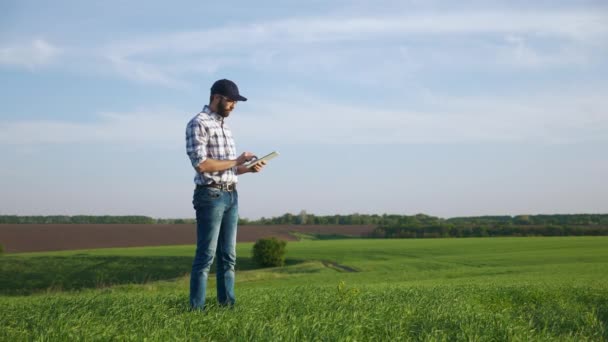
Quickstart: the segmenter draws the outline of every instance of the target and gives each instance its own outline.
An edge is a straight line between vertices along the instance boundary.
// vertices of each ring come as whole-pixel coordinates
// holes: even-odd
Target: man
[[[210,100],[208,105],[188,123],[186,130],[187,153],[196,172],[194,180],[196,186],[193,197],[193,205],[196,212],[197,232],[197,246],[192,268],[190,287],[190,304],[193,309],[204,310],[208,274],[215,256],[217,260],[217,293],[219,305],[232,306],[235,302],[234,286],[236,255],[236,239],[238,218],[238,194],[236,190],[237,175],[249,172],[260,172],[265,163],[248,168],[243,164],[255,157],[251,152],[244,152],[237,158],[235,144],[229,127],[225,124],[225,120],[235,108],[237,101],[246,101],[247,99],[240,95],[237,85],[229,80],[223,79],[215,82],[211,88]]]

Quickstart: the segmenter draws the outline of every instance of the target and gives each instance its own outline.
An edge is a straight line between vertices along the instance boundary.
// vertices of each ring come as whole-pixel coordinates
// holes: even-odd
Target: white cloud
[[[240,49],[244,46],[254,46],[271,43],[294,44],[345,41],[360,41],[378,37],[388,40],[405,35],[445,35],[496,34],[530,34],[540,36],[553,36],[571,39],[593,39],[608,35],[608,13],[600,11],[541,11],[534,12],[512,11],[441,13],[417,13],[379,17],[375,16],[336,16],[301,18],[290,18],[282,20],[230,26],[202,31],[181,32],[129,39],[111,44],[110,49],[123,55],[134,56],[152,51],[164,51],[170,54],[202,51],[209,52],[219,48],[225,49],[229,52]]]
[[[129,113],[102,113],[97,116],[95,121],[89,122],[80,122],[57,120],[36,120],[0,122],[0,144],[5,145],[58,144],[91,143],[110,143],[114,144],[137,143],[163,143],[172,145],[183,144],[186,121],[190,119],[176,113],[179,111],[146,111],[142,110]]]
[[[403,77],[413,70],[427,69],[524,68],[544,69],[565,66],[603,63],[603,57],[608,50],[608,12],[601,10],[504,10],[427,12],[400,11],[387,15],[360,14],[311,17],[295,17],[278,20],[230,25],[206,30],[178,32],[136,36],[126,36],[122,39],[64,50],[66,67],[71,68],[77,63],[79,70],[108,70],[131,81],[175,88],[191,87],[189,79],[201,74],[214,74],[235,67],[309,75],[330,73],[335,79],[352,79],[369,82],[388,74],[398,74]],[[0,48],[0,64],[32,68],[46,65],[53,61],[62,50],[43,40],[36,40],[28,44]]]
[[[539,95],[533,98],[484,98],[474,97],[464,98],[432,96],[428,99],[433,108],[426,110],[386,109],[371,107],[336,105],[298,94],[290,97],[297,100],[287,102],[273,102],[263,107],[257,107],[235,117],[234,124],[239,136],[252,140],[279,141],[286,143],[368,144],[501,142],[568,143],[588,141],[607,141],[605,133],[608,129],[608,101],[599,95],[574,94],[568,97],[552,94]],[[261,137],[256,134],[261,131],[265,132]]]
[[[138,62],[128,60],[125,58],[114,56],[107,56],[114,70],[119,74],[130,80],[143,83],[149,83],[161,85],[173,88],[181,88],[188,87],[186,83],[172,76],[167,71],[156,65],[148,63]]]
[[[253,103],[240,107],[228,120],[239,139],[246,139],[248,143],[259,142],[349,144],[381,144],[499,142],[567,143],[597,141],[607,141],[608,121],[608,100],[599,92],[595,94],[538,94],[527,97],[454,97],[425,94],[428,109],[422,110],[404,108],[386,109],[370,106],[353,106],[330,103],[305,94],[285,94],[260,105]],[[97,143],[125,144],[130,143],[160,143],[170,146],[182,147],[184,140],[184,130],[190,115],[176,110],[141,110],[128,113],[103,113],[98,115],[95,121],[85,123],[59,120],[37,120],[0,122],[0,145]]]
[[[50,64],[62,51],[61,49],[42,39],[36,39],[28,43],[1,47],[0,48],[0,65],[15,66],[24,68],[33,69]]]
[[[121,75],[143,82],[174,86],[193,73],[210,74],[232,66],[306,73],[332,71],[336,78],[361,71],[360,79],[370,74],[384,73],[388,70],[400,70],[405,65],[475,67],[484,65],[535,68],[547,68],[566,65],[591,63],[602,59],[600,52],[608,48],[608,13],[603,11],[504,11],[393,14],[389,16],[331,16],[287,19],[222,27],[208,30],[180,32],[127,38],[109,43],[101,49]],[[538,48],[544,45],[553,45],[548,51]],[[508,37],[506,42],[490,43]],[[454,44],[455,39],[465,45]]]
[[[285,32],[280,37],[291,37],[301,41],[352,40],[359,40],[374,36],[382,36],[388,38],[397,37],[403,35],[443,35],[494,34],[511,33],[562,36],[574,39],[584,39],[606,35],[608,28],[606,21],[607,14],[601,12],[579,11],[530,12],[512,11],[488,11],[484,12],[454,12],[447,14],[433,14],[419,13],[382,17],[321,18],[317,19],[290,19],[269,25],[277,32]]]
[[[564,66],[581,66],[590,64],[592,58],[585,46],[577,42],[573,42],[563,43],[556,47],[541,49],[528,39],[522,36],[516,35],[509,35],[505,37],[506,45],[502,45],[497,48],[495,62],[500,65],[528,68],[543,69]]]

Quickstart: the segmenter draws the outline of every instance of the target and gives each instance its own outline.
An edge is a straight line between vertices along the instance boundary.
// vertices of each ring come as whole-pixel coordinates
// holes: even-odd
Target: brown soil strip
[[[6,253],[85,249],[120,247],[150,246],[195,244],[196,238],[196,229],[194,225],[188,224],[178,224],[168,225],[158,224],[152,225],[136,224],[8,224],[0,224],[0,242]],[[319,226],[307,225],[278,225],[268,226],[247,225],[238,227],[237,242],[253,242],[261,238],[274,237],[285,240],[296,240],[289,232],[297,232],[309,234],[348,235],[366,237],[376,227],[372,225],[344,226],[334,225]]]

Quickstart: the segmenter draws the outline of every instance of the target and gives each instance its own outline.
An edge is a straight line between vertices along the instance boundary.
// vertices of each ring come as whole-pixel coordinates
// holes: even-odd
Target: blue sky
[[[239,178],[240,216],[254,219],[303,210],[316,214],[385,213],[453,216],[608,212],[608,6],[605,1],[381,1],[274,1],[211,3],[198,1],[148,2],[16,1],[2,1],[0,5],[0,214],[44,215],[53,214],[138,214],[156,217],[192,217],[193,171],[185,153],[184,131],[186,123],[207,103],[210,85],[219,78],[232,78],[249,101],[239,104],[229,119],[239,150],[265,154],[275,149],[281,153],[262,173]]]

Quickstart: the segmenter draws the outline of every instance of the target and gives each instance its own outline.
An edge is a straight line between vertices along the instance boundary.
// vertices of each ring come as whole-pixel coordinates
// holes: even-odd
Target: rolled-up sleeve
[[[208,135],[205,129],[201,124],[201,123],[195,120],[191,120],[188,124],[186,128],[186,145],[187,153],[191,161],[193,167],[197,167],[200,163],[207,159],[207,149]]]

